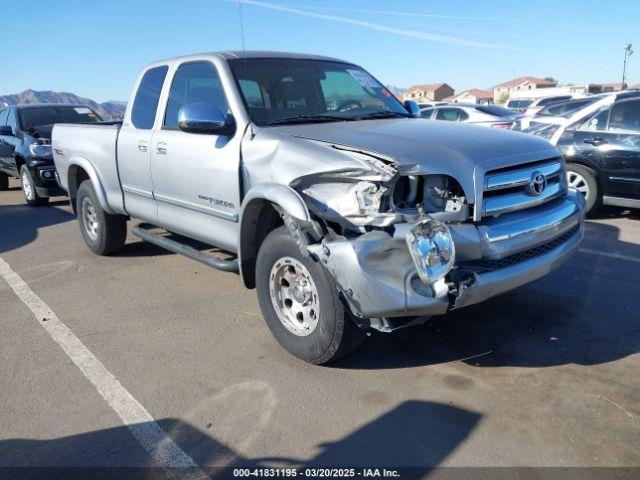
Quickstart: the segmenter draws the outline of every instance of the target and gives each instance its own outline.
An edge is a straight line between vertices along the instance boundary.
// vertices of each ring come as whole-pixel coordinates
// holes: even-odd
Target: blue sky
[[[113,0],[109,1],[65,0],[33,0],[28,13],[20,2],[6,3],[2,8],[14,22],[1,22],[0,41],[4,47],[0,64],[0,94],[16,93],[26,89],[68,91],[100,101],[128,99],[130,87],[140,68],[154,60],[183,54],[242,48],[239,12],[242,14],[246,48],[307,52],[339,57],[361,65],[384,83],[405,87],[416,83],[447,82],[458,91],[474,87],[483,88],[522,75],[552,76],[563,82],[583,83],[620,81],[624,43],[633,42],[638,52],[631,57],[627,78],[631,84],[640,83],[640,5],[639,1],[543,0],[514,1],[474,0],[244,0],[240,7],[236,0]]]

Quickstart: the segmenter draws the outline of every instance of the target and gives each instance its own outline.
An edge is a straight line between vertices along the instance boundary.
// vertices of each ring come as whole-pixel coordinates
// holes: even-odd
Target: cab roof
[[[271,58],[276,59],[283,59],[320,60],[351,64],[351,62],[335,58],[325,56],[301,53],[273,51],[248,50],[246,51],[221,51],[205,52],[197,54],[184,55],[156,61],[149,65],[155,65],[159,63],[164,63],[176,61],[183,61],[192,58],[200,58],[204,56],[216,56],[225,60],[244,59],[266,59]]]

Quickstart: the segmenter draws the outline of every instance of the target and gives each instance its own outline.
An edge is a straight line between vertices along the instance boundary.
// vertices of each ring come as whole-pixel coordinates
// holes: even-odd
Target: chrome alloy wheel
[[[567,178],[568,186],[574,188],[584,195],[586,200],[588,200],[591,194],[589,186],[585,178],[581,175],[576,172],[572,171],[567,171]]]
[[[309,271],[296,259],[289,257],[283,257],[274,263],[269,276],[270,295],[273,306],[280,321],[290,332],[298,336],[306,336],[312,333],[317,326],[319,317],[319,310],[318,291]]]
[[[25,196],[29,202],[34,200],[34,191],[32,186],[30,177],[27,171],[24,170],[21,177],[22,186]]]
[[[92,241],[96,241],[98,237],[98,232],[99,224],[96,213],[94,205],[89,197],[85,197],[82,201],[81,209],[84,227],[87,234]]]

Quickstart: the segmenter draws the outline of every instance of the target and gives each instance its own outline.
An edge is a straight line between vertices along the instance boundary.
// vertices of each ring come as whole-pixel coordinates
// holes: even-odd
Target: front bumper
[[[570,191],[567,195],[537,207],[485,220],[477,224],[469,223],[449,225],[456,248],[456,265],[448,276],[449,290],[438,295],[421,282],[405,242],[405,235],[412,225],[408,223],[396,224],[394,235],[379,231],[368,232],[355,239],[335,241],[309,247],[310,251],[318,257],[335,279],[342,293],[356,315],[363,318],[382,318],[444,314],[451,309],[475,304],[545,276],[570,258],[578,248],[583,236],[584,222],[584,200],[578,192]]]
[[[30,172],[34,182],[34,187],[39,197],[49,197],[66,195],[65,191],[61,189],[57,181],[57,173],[55,165],[52,159],[46,158],[29,158],[27,162],[27,167]]]

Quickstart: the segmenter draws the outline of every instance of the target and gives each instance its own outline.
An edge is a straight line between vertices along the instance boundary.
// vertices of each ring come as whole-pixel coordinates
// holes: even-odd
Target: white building
[[[452,103],[465,103],[486,104],[490,104],[494,103],[494,96],[492,92],[484,90],[478,89],[469,89],[471,90],[466,90],[457,95],[452,98]]]
[[[529,76],[517,78],[497,85],[493,88],[493,98],[496,103],[500,100],[515,98],[533,98],[534,92],[539,89],[546,91],[549,88],[556,87],[557,83],[556,81]],[[547,96],[549,95],[544,93],[537,96]]]

